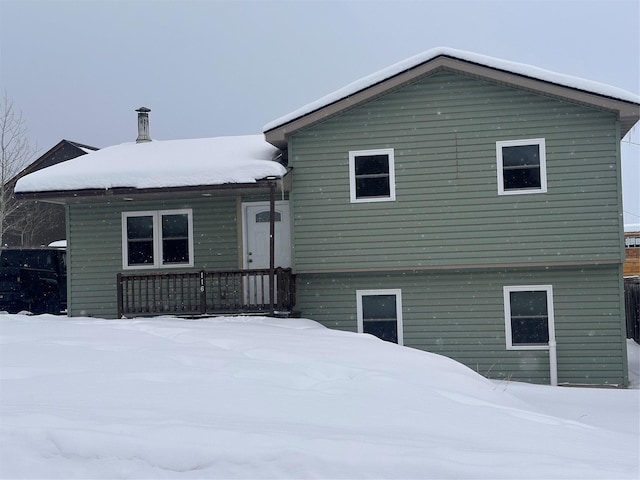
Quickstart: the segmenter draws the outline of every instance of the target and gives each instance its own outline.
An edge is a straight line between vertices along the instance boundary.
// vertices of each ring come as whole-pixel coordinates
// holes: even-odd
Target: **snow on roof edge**
[[[396,63],[390,66],[359,79],[345,86],[268,123],[263,128],[264,133],[326,106],[417,66],[427,62],[439,56],[447,56],[462,60],[564,86],[621,100],[640,104],[640,96],[620,88],[589,80],[578,77],[562,74],[521,63],[504,60],[494,57],[446,47],[436,47]]]

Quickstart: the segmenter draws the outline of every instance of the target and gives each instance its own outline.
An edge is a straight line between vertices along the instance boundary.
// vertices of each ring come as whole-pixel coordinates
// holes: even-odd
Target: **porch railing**
[[[274,299],[269,298],[271,289],[269,287],[270,269],[221,271],[207,271],[117,274],[117,289],[118,317],[165,315],[190,315],[256,313],[271,314],[291,314],[295,305],[295,277],[290,269],[276,268],[274,272]]]

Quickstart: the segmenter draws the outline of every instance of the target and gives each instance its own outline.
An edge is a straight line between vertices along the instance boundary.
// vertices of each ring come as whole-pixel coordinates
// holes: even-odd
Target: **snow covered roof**
[[[27,175],[17,182],[15,189],[17,193],[95,189],[132,188],[139,189],[249,183],[271,176],[282,177],[287,169],[274,160],[280,150],[265,142],[263,135],[242,136],[126,143],[105,148]]]
[[[265,125],[262,131],[267,132],[283,125],[341,100],[436,58],[442,56],[453,58],[495,69],[591,93],[636,104],[640,104],[640,96],[633,94],[622,89],[576,77],[560,74],[524,64],[503,60],[497,58],[449,48],[441,47],[432,49],[399,62],[353,82],[348,85],[275,120]]]

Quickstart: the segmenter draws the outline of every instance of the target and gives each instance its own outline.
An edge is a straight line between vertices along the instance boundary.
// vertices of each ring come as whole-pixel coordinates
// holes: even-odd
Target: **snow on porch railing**
[[[189,315],[251,313],[282,314],[291,313],[295,304],[295,278],[290,269],[276,268],[274,272],[274,300],[270,300],[269,269],[251,270],[177,272],[165,273],[117,274],[118,317],[162,315]]]

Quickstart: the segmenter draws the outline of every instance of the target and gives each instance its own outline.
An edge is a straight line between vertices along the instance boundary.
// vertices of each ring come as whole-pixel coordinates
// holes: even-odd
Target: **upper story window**
[[[498,189],[499,195],[537,193],[543,193],[547,191],[546,167],[545,139],[539,138],[496,142]]]
[[[394,149],[380,149],[376,150],[349,151],[350,193],[352,203],[361,202],[391,201],[395,199]]]
[[[184,210],[146,211],[142,212],[122,212],[123,269],[144,268],[177,267],[193,266],[193,237],[192,212],[189,208]]]
[[[506,333],[506,346],[508,350],[523,349],[548,349],[550,339],[554,339],[554,320],[552,286],[548,285],[534,286],[507,286],[503,287],[504,297],[505,325]]]

